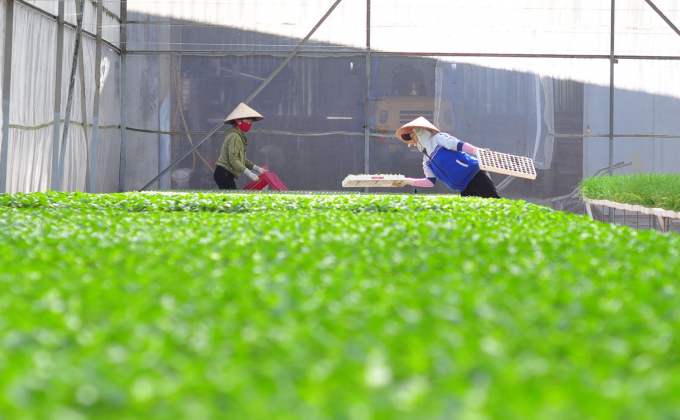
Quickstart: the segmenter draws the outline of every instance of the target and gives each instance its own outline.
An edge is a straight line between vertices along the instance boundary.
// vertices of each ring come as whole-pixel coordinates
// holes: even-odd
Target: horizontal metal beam
[[[299,132],[275,130],[252,130],[248,133],[255,134],[286,135],[287,136],[312,137],[333,135],[356,136],[363,136],[364,132],[337,131],[323,132]],[[127,127],[128,131],[152,134],[177,135],[204,135],[209,132],[203,131],[167,131],[151,130]],[[653,138],[680,139],[680,134],[676,135],[640,134],[614,134],[613,138]],[[555,138],[608,138],[610,134],[571,134],[547,133]],[[371,137],[386,138],[396,138],[395,133],[391,132],[371,132]],[[217,131],[212,134],[226,134],[226,131]]]
[[[227,25],[218,24],[207,22],[197,22],[175,21],[151,21],[153,20],[142,21],[136,20],[138,21],[127,21],[126,25],[158,26],[162,26],[193,27],[199,26],[200,27],[210,27],[227,28]]]
[[[243,55],[255,55],[278,56],[287,57],[291,52],[291,50],[285,50],[263,50],[259,51],[237,50],[224,50],[220,51],[216,50],[197,51],[179,50],[128,50],[128,55],[203,55],[220,56]],[[300,51],[295,55],[312,55],[335,56],[365,56],[365,51],[362,49],[354,51],[332,51],[304,50]]]
[[[277,135],[300,136],[317,136],[340,135],[345,135],[349,136],[358,135],[364,136],[363,132],[338,131],[322,132],[297,132],[274,130],[250,130],[248,134],[266,134]],[[170,131],[172,132],[155,130],[139,129],[130,127],[126,127],[128,131],[152,134],[173,135],[204,135],[209,132],[204,131]],[[228,131],[217,131],[211,134],[224,135]]]
[[[350,136],[359,135],[364,136],[363,132],[338,131],[320,132],[301,132],[274,130],[252,130],[248,133],[309,137],[335,135],[343,135]],[[135,132],[153,134],[176,135],[203,135],[207,133],[206,131],[168,131],[152,130],[130,127],[126,127],[126,130]],[[614,134],[613,138],[653,138],[680,139],[680,134],[676,135],[646,134]],[[609,134],[570,134],[548,133],[548,135],[558,138],[602,138],[609,137]],[[52,122],[34,126],[23,126],[10,123],[9,128],[20,130],[34,130],[48,128],[54,124]],[[376,137],[392,137],[396,138],[393,133],[372,132],[371,136]],[[109,125],[107,126],[99,126],[99,130],[120,129],[121,125]],[[82,126],[81,122],[71,120],[69,124],[73,125]],[[218,131],[213,134],[225,134],[227,131]],[[93,124],[87,124],[88,127],[93,127]],[[64,119],[60,120],[63,124]]]
[[[421,53],[407,52],[383,52],[372,50],[371,56],[430,57],[471,57],[494,58],[520,58],[543,59],[547,58],[558,59],[596,59],[609,60],[611,55],[544,54],[498,53],[447,53],[425,52]],[[262,50],[258,51],[250,50],[207,50],[201,51],[195,50],[191,51],[181,50],[129,50],[127,55],[177,55],[220,56],[243,55],[282,56],[286,56],[291,52],[286,50]],[[347,51],[321,50],[302,50],[297,53],[298,56],[350,56],[365,57],[365,50]],[[626,60],[680,60],[680,56],[673,56],[665,55],[661,56],[645,55],[614,55],[615,59]]]
[[[645,56],[625,55],[614,55],[615,60],[680,60],[680,56]]]
[[[668,135],[646,134],[613,134],[612,137],[615,138],[655,138],[676,139],[680,139],[680,135]],[[556,138],[608,138],[611,136],[608,134],[564,134],[550,133],[548,134]]]

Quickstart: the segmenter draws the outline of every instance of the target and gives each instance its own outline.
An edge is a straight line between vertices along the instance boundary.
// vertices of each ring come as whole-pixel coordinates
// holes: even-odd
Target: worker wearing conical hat
[[[433,187],[439,179],[451,189],[460,191],[462,196],[476,196],[486,198],[500,198],[492,179],[487,172],[480,169],[478,161],[475,155],[476,147],[440,131],[426,119],[421,116],[398,129],[396,133],[397,138],[409,146],[416,146],[423,154],[423,168],[426,178],[406,178],[407,185],[423,187]]]
[[[242,174],[246,174],[252,181],[259,181],[259,174],[266,172],[264,169],[254,164],[246,156],[247,138],[246,133],[250,130],[252,122],[264,120],[264,117],[244,103],[240,103],[232,113],[225,119],[224,123],[232,125],[231,129],[227,131],[220,156],[216,163],[216,168],[214,172],[214,179],[220,189],[236,189],[235,179],[238,179]]]

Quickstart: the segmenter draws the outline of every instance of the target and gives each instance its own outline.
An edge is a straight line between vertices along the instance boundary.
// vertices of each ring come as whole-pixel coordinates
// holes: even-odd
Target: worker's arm
[[[436,177],[430,178],[408,178],[407,176],[406,180],[406,184],[411,186],[422,187],[432,187],[435,185],[436,181]]]
[[[254,166],[255,166],[253,162],[252,162],[246,158],[245,159],[245,166],[247,169],[254,170]]]
[[[260,174],[262,174],[267,171],[266,170],[253,163],[246,158],[245,166],[247,168],[255,173]]]
[[[246,159],[246,166],[241,162],[239,158],[244,152],[241,141],[237,133],[229,133],[225,141],[227,149],[227,153],[229,164],[237,177],[245,173],[252,181],[259,181],[258,175],[249,168],[247,166],[249,162],[252,169],[253,163]]]
[[[228,134],[225,140],[225,144],[227,149],[227,156],[230,168],[231,167],[235,175],[240,176],[247,169],[241,161],[240,156],[244,153],[241,141],[236,133],[233,132]]]
[[[423,170],[426,178],[406,178],[406,184],[409,185],[419,187],[432,187],[436,184],[437,178],[427,164],[428,160],[425,156],[423,159]]]
[[[267,172],[266,170],[256,165],[251,161],[246,158],[245,160],[245,164],[246,168],[255,172],[259,174],[264,174],[262,173]]]
[[[448,149],[458,151],[462,151],[475,157],[476,147],[468,143],[462,141],[456,138],[445,133],[438,133],[434,138],[439,145]]]

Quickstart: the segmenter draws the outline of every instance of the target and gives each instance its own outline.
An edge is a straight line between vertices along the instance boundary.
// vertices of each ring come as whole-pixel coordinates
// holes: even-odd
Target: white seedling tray
[[[532,158],[502,153],[479,148],[477,148],[476,153],[479,163],[481,169],[486,171],[508,175],[516,177],[535,180],[536,176],[536,172]]]
[[[342,182],[342,187],[401,187],[406,185],[406,181],[405,176],[401,175],[348,175]]]

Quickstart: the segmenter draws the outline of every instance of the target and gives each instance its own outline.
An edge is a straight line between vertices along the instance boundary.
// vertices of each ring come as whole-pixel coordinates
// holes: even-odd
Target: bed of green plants
[[[423,195],[201,194],[130,193],[105,195],[38,193],[0,196],[0,419],[441,419],[667,419],[680,418],[680,257],[680,236],[613,226],[518,201]]]
[[[582,180],[580,188],[582,197],[593,199],[607,200],[620,203],[639,205],[651,208],[661,208],[674,211],[680,211],[680,174],[660,174],[651,173],[647,174],[620,175],[593,177]]]

